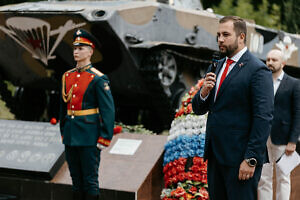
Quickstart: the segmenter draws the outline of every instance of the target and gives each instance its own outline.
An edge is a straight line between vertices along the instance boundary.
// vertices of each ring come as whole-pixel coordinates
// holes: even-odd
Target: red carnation
[[[185,158],[179,158],[178,161],[179,164],[185,166],[187,159]]]
[[[197,193],[197,188],[194,186],[192,186],[189,190],[189,192],[193,194]]]
[[[190,172],[189,172],[185,173],[185,175],[186,179],[191,180],[192,180],[193,176],[194,175]]]
[[[168,165],[165,165],[163,169],[163,173],[167,172],[168,170]]]
[[[205,184],[207,184],[207,174],[203,174],[202,177],[202,178],[201,182]]]
[[[186,193],[186,192],[183,188],[179,187],[177,187],[177,189],[171,192],[171,196],[179,197],[183,197]]]
[[[176,167],[177,172],[184,172],[185,171],[185,167],[181,165],[180,165]]]
[[[193,176],[193,181],[201,182],[202,178],[202,176],[198,173],[194,173]]]
[[[188,93],[190,95],[192,95],[194,93],[195,89],[195,88],[196,87],[192,86]]]
[[[179,173],[177,176],[178,180],[182,182],[183,181],[185,180],[185,172],[181,172],[183,173]]]
[[[53,117],[54,118],[51,118],[50,122],[53,126],[54,125],[57,123],[57,119]]]
[[[203,165],[204,161],[203,158],[199,157],[194,157],[193,160],[194,165],[199,165],[197,166]]]
[[[205,200],[209,198],[209,195],[207,191],[204,187],[203,187],[199,189],[199,192],[203,200]]]
[[[190,166],[190,170],[195,173],[197,172],[201,172],[201,168],[199,166],[195,165],[194,164],[191,168]]]
[[[120,126],[115,126],[113,130],[113,134],[115,135],[118,134],[122,132],[122,127]]]
[[[188,104],[187,108],[186,113],[189,114],[193,111],[192,106],[192,104]]]
[[[177,173],[176,167],[173,167],[171,170],[172,175],[176,175]]]
[[[177,113],[178,116],[180,116],[184,114],[184,108],[181,108]]]

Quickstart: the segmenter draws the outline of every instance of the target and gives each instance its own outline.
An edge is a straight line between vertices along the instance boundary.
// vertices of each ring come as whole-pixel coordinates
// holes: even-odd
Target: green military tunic
[[[114,120],[115,114],[113,97],[111,93],[107,76],[97,70],[90,65],[77,72],[75,68],[67,72],[63,75],[62,86],[62,100],[60,112],[60,127],[64,145],[71,146],[94,146],[98,143],[104,146],[108,146],[109,145],[113,135]]]

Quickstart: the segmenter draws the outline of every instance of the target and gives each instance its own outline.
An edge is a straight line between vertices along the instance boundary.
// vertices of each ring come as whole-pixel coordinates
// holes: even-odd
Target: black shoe
[[[77,191],[73,191],[73,200],[85,200],[85,196],[83,192]]]
[[[85,200],[99,200],[99,195],[95,195],[87,194],[85,196]]]

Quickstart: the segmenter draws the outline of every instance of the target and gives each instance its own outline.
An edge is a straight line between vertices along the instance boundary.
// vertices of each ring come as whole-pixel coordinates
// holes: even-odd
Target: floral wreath
[[[182,102],[171,125],[171,128],[169,132],[168,141],[165,146],[165,150],[163,168],[165,187],[162,191],[161,196],[161,200],[205,200],[209,199],[207,188],[208,190],[207,181],[207,162],[204,162],[203,156],[205,141],[205,136],[206,116],[198,116],[193,113],[192,106],[192,99],[200,89],[203,83],[203,79],[190,89],[190,91],[182,98]]]

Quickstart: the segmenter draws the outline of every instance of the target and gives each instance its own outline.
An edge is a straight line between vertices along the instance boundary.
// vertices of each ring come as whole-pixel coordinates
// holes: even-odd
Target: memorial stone
[[[36,179],[45,179],[49,180],[53,178],[58,169],[60,168],[64,161],[64,146],[62,144],[58,125],[51,125],[50,123],[40,122],[33,122],[10,120],[0,120],[0,171],[1,175],[17,176],[28,177]]]

